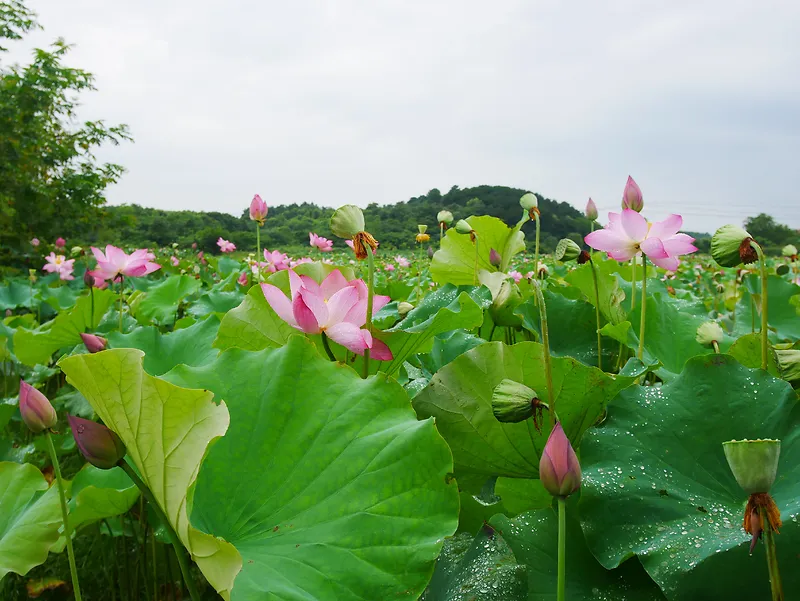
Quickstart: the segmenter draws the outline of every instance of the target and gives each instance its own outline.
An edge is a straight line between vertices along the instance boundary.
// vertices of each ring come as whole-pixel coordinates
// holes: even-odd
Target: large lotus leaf
[[[34,288],[33,295],[29,284],[21,281],[13,280],[4,285],[0,285],[0,311],[4,311],[8,309],[15,309],[18,307],[32,308],[36,303],[36,299],[38,295],[38,291]]]
[[[735,358],[743,365],[749,368],[760,368],[762,363],[762,357],[761,338],[760,333],[753,333],[740,336],[728,349],[727,353]],[[768,372],[775,377],[781,377],[781,373],[775,349],[770,345],[768,351]]]
[[[69,382],[84,395],[106,425],[118,434],[127,448],[127,459],[134,464],[183,542],[212,586],[227,598],[235,576],[241,565],[241,558],[231,545],[195,530],[189,524],[187,513],[187,498],[209,444],[226,432],[229,420],[227,408],[223,402],[218,405],[211,401],[213,396],[209,391],[183,389],[145,373],[142,363],[144,353],[136,349],[115,349],[94,354],[76,355],[62,359],[59,363]]]
[[[39,292],[44,301],[52,307],[55,311],[60,312],[68,309],[74,306],[81,294],[82,290],[70,288],[69,286],[61,286],[54,288],[45,288]]]
[[[750,557],[748,553],[749,537],[741,527],[746,495],[737,484],[724,457],[722,442],[734,439],[778,438],[782,440],[778,478],[770,491],[782,513],[783,527],[776,541],[785,591],[800,591],[800,571],[787,566],[796,566],[800,535],[797,517],[800,512],[800,410],[792,387],[760,370],[749,370],[726,354],[692,358],[678,378],[663,387],[644,387],[627,390],[609,407],[608,418],[601,427],[589,430],[580,449],[583,479],[580,513],[589,548],[603,565],[612,569],[632,554],[637,554],[646,570],[671,600],[722,599],[769,599],[769,590],[763,545]]]
[[[501,254],[505,251],[504,261],[508,261],[513,256],[524,249],[524,234],[516,228],[509,228],[501,219],[489,216],[472,217],[466,220],[477,234],[477,241],[473,243],[470,236],[459,234],[454,228],[447,230],[440,249],[434,255],[430,269],[432,279],[439,284],[471,285],[475,284],[475,272],[476,244],[478,245],[478,271],[482,269],[493,272],[498,270],[488,261],[492,247]]]
[[[452,456],[431,420],[418,421],[401,386],[383,374],[363,381],[351,368],[322,358],[311,342],[295,336],[283,347],[253,353],[234,348],[224,352],[210,365],[193,368],[179,366],[166,377],[185,386],[208,388],[227,402],[231,415],[231,430],[211,448],[200,469],[194,493],[191,521],[195,527],[233,543],[244,558],[244,567],[233,588],[233,601],[256,599],[372,600],[419,596],[428,581],[444,538],[456,531],[459,495],[452,477]]]
[[[201,282],[190,275],[176,275],[169,277],[148,289],[143,299],[139,302],[135,312],[137,320],[144,325],[154,321],[165,324],[174,322],[179,303],[186,297],[201,289]]]
[[[538,478],[539,456],[553,425],[549,413],[545,411],[541,430],[537,431],[530,419],[520,423],[500,423],[493,415],[491,404],[493,389],[505,378],[524,384],[536,391],[540,399],[547,401],[548,395],[545,377],[542,345],[532,342],[523,342],[512,346],[490,341],[458,357],[435,375],[427,388],[418,394],[412,402],[420,418],[436,417],[438,429],[452,448],[456,469],[467,473],[524,478]],[[607,403],[624,388],[631,385],[640,371],[628,376],[612,376],[569,357],[554,358],[552,360],[556,410],[569,438],[577,444],[585,430],[600,417]]]
[[[219,291],[213,290],[204,294],[188,309],[188,313],[199,318],[214,313],[226,313],[240,304],[244,299],[244,294],[238,291]]]
[[[437,562],[433,577],[420,601],[523,601],[527,599],[528,582],[526,568],[518,563],[512,551],[499,533],[490,526],[484,524],[475,535],[462,533],[446,540]]]
[[[509,516],[514,516],[531,510],[549,508],[553,503],[553,499],[540,480],[501,477],[496,480],[494,492],[500,498],[505,509],[504,513]]]
[[[800,293],[800,287],[777,276],[768,276],[767,288],[768,292],[768,308],[767,315],[769,328],[774,331],[779,340],[800,340],[800,307],[796,304]],[[755,320],[756,331],[760,331],[760,299],[761,295],[760,278],[754,275],[749,275],[745,279],[741,288],[742,296],[736,309],[735,333],[742,334],[751,332],[753,317],[751,307],[751,296],[756,311]]]
[[[566,598],[571,601],[603,600],[624,601],[663,601],[664,597],[635,558],[625,562],[617,569],[607,570],[597,562],[587,547],[577,516],[575,502],[568,502],[566,521],[566,556],[567,564]],[[527,566],[528,584],[528,600],[533,601],[556,598],[557,572],[558,517],[554,509],[548,508],[523,514],[513,519],[497,514],[489,523],[500,532],[514,553],[517,561]]]
[[[622,304],[625,294],[620,287],[620,279],[616,272],[618,265],[615,261],[604,259],[602,253],[594,253],[593,260],[597,273],[600,311],[603,317],[614,325],[626,319],[626,312]],[[588,302],[594,306],[596,302],[594,279],[592,273],[593,264],[588,262],[567,273],[565,277],[566,281],[580,290]]]
[[[112,304],[115,298],[114,293],[109,290],[94,290],[94,310],[92,314],[92,301],[88,294],[80,298],[72,309],[61,313],[51,322],[35,330],[17,329],[14,335],[14,347],[18,360],[27,365],[47,364],[55,351],[69,346],[73,346],[81,343],[80,333],[90,331],[99,324],[103,316]]]
[[[31,464],[22,464],[0,461],[0,581],[10,572],[25,575],[32,568],[45,562],[49,551],[57,541],[62,520],[57,486],[50,487],[41,472]]]
[[[220,352],[211,346],[220,326],[220,320],[213,315],[187,328],[180,329],[163,335],[158,328],[154,326],[136,328],[128,334],[110,333],[108,339],[110,348],[136,348],[145,352],[144,370],[152,376],[160,376],[179,364],[194,365],[202,365],[211,361]]]

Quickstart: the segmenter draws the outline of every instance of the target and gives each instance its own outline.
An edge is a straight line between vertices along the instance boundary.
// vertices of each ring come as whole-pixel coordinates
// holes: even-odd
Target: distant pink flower
[[[178,266],[180,262],[178,258],[177,257],[173,255],[170,259],[172,265],[176,267]]]
[[[285,253],[275,250],[271,252],[264,248],[263,254],[267,264],[266,269],[271,272],[274,272],[288,269],[288,257]]]
[[[97,260],[97,267],[92,273],[95,277],[99,277],[105,280],[116,280],[117,276],[140,277],[160,269],[160,265],[153,262],[154,255],[146,249],[138,249],[129,255],[122,250],[112,245],[107,245],[104,253],[95,247],[91,247],[92,252]]]
[[[30,243],[32,246],[37,247],[41,244],[40,243],[39,239],[34,237],[35,238],[31,239]]]
[[[225,240],[220,236],[217,241],[217,243],[222,253],[228,253],[232,252],[236,250],[236,246],[232,242]]]
[[[193,242],[191,246],[192,249],[195,250],[197,249],[197,243],[195,242]]]
[[[74,279],[73,273],[74,267],[74,259],[67,260],[64,255],[57,255],[52,251],[45,259],[47,263],[43,266],[43,270],[50,273],[58,273],[60,279],[66,281]]]
[[[64,238],[60,237],[56,239],[55,244],[56,248],[64,248],[66,245],[66,241]]]
[[[609,257],[619,261],[627,261],[644,253],[656,265],[670,271],[674,271],[678,268],[680,255],[689,254],[698,250],[693,244],[694,238],[678,232],[682,224],[682,216],[675,214],[670,215],[666,220],[650,224],[636,210],[624,209],[621,214],[609,212],[609,222],[605,228],[591,233],[585,237],[585,241],[589,246],[608,253]]]
[[[395,268],[393,264],[387,264],[384,268],[385,271],[392,272],[396,269]]]
[[[263,201],[259,194],[255,194],[251,202],[249,213],[250,219],[257,222],[262,225],[268,213],[268,208],[265,201]]]
[[[299,259],[290,261],[290,268],[306,263],[311,263],[315,262],[311,258],[307,257],[304,257]]]
[[[598,217],[598,212],[597,207],[592,198],[589,198],[585,210],[585,214],[587,218],[591,221],[596,221]]]
[[[237,280],[237,283],[243,286],[247,286],[248,280],[247,272],[242,272]]]
[[[404,257],[400,256],[396,256],[395,259],[399,267],[404,268],[406,268],[410,266],[410,262]]]
[[[314,247],[318,249],[322,252],[328,252],[332,251],[333,243],[332,241],[311,232],[309,232],[310,246]]]
[[[347,281],[339,270],[331,272],[320,285],[308,276],[300,276],[290,269],[289,274],[291,298],[287,298],[283,291],[271,284],[262,283],[261,287],[267,301],[278,316],[291,326],[308,334],[326,333],[328,337],[353,352],[362,355],[366,349],[371,349],[371,357],[381,361],[392,359],[391,351],[383,342],[373,337],[370,331],[364,328],[366,321],[368,294],[366,284],[361,280]],[[391,300],[388,296],[373,295],[373,315]]]
[[[513,270],[508,272],[508,275],[512,277],[514,279],[515,283],[519,283],[523,278],[523,274],[515,270]]]

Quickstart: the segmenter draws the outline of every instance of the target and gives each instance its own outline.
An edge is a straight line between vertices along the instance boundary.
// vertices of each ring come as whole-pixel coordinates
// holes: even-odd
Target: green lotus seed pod
[[[447,226],[451,224],[454,218],[453,214],[450,211],[444,210],[438,212],[437,217],[437,222],[442,223]]]
[[[398,303],[398,313],[402,316],[404,316],[414,308],[412,304],[405,301]]]
[[[509,379],[503,379],[494,389],[492,397],[492,408],[494,415],[498,421],[506,423],[516,423],[526,420],[534,415],[534,401],[538,399],[537,393],[525,385]]]
[[[741,263],[751,263],[756,259],[754,250],[750,249],[749,242],[752,238],[748,232],[734,225],[729,224],[721,227],[715,233],[712,238],[711,245],[711,253],[713,258],[720,266],[727,267],[735,267]],[[745,256],[741,256],[744,251]],[[748,249],[752,250],[751,254]],[[748,241],[747,245],[744,241]]]
[[[557,261],[568,262],[577,259],[581,253],[581,247],[571,239],[565,238],[559,241],[555,250],[554,257]]]
[[[426,225],[420,225],[422,224],[418,225],[418,229],[420,234],[425,234],[428,228],[428,226]]]
[[[532,193],[527,193],[521,197],[519,202],[522,208],[528,211],[535,208],[538,208],[538,199],[536,195]]]
[[[724,452],[730,468],[738,484],[747,494],[768,493],[776,478],[780,452],[780,440],[760,439],[756,440],[727,441],[723,443]]]
[[[344,205],[335,211],[331,218],[330,225],[332,233],[340,238],[351,239],[360,232],[365,231],[365,222],[363,213],[361,209],[354,205]]]
[[[696,340],[700,345],[709,346],[714,342],[721,343],[724,333],[720,325],[715,322],[711,321],[703,323],[699,326],[696,332]]]
[[[467,234],[472,233],[473,229],[467,221],[463,219],[456,222],[455,229],[458,233],[463,234]]]
[[[795,245],[789,244],[782,248],[782,255],[786,257],[796,257],[798,254],[798,250]]]

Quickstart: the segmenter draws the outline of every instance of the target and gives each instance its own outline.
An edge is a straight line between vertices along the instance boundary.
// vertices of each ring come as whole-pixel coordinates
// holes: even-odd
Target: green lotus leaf
[[[224,314],[236,307],[244,300],[244,294],[236,290],[232,291],[220,291],[212,290],[200,296],[188,309],[189,314],[198,318],[214,313]]]
[[[0,286],[0,311],[4,311],[8,309],[14,310],[18,307],[32,308],[37,304],[38,290],[34,289],[32,297],[30,285],[21,281],[12,280],[7,283]]]
[[[195,368],[180,366],[165,376],[180,385],[207,388],[226,401],[231,414],[231,430],[210,449],[200,469],[192,501],[191,523],[198,529],[233,543],[244,558],[244,566],[231,593],[233,601],[259,598],[375,601],[419,595],[427,583],[444,539],[456,530],[459,498],[452,473],[452,456],[431,420],[418,421],[400,384],[382,374],[363,381],[351,368],[322,358],[311,341],[293,336],[284,347],[252,352],[229,348],[211,364]]]
[[[172,324],[175,320],[179,303],[186,297],[198,291],[201,286],[201,282],[190,275],[177,275],[169,277],[148,289],[145,295],[139,303],[135,311],[136,319],[145,326],[153,321],[163,324]]]
[[[617,273],[619,266],[616,261],[605,259],[601,253],[595,253],[592,258],[597,270],[600,312],[607,321],[615,325],[626,319],[626,312],[622,304],[626,296],[620,286],[620,279]],[[567,282],[581,291],[587,302],[594,306],[596,302],[592,264],[587,262],[568,273],[564,278]]]
[[[767,288],[768,292],[768,324],[770,329],[779,340],[800,340],[800,307],[796,304],[800,297],[800,287],[777,276],[768,276]],[[741,290],[742,296],[736,308],[735,330],[736,334],[745,334],[750,332],[754,321],[756,331],[760,331],[760,299],[761,295],[760,278],[754,275],[748,275],[744,280]],[[751,296],[756,315],[753,321],[753,312],[751,308]]]
[[[725,458],[722,443],[731,440],[775,438],[782,440],[778,477],[770,492],[782,513],[783,525],[776,545],[781,566],[793,565],[800,538],[797,516],[800,512],[800,411],[793,388],[761,370],[749,370],[727,354],[692,358],[678,378],[662,387],[636,387],[623,392],[608,409],[608,417],[601,427],[589,430],[581,447],[582,480],[580,513],[589,548],[606,568],[614,568],[632,554],[638,555],[642,564],[670,600],[770,598],[763,545],[759,545],[752,558],[748,553],[749,535],[741,528],[746,496],[737,483]],[[784,591],[800,591],[800,571],[782,570]]]

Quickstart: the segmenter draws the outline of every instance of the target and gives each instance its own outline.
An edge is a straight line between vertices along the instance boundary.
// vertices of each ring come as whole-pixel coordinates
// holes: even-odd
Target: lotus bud
[[[499,253],[493,248],[490,248],[489,261],[492,266],[498,267],[502,264],[502,259]]]
[[[91,272],[87,269],[84,273],[83,278],[84,284],[89,288],[95,287],[95,279]]]
[[[631,209],[638,212],[641,212],[643,208],[643,196],[641,190],[631,176],[629,176],[624,189],[622,200],[622,209]]]
[[[456,222],[455,226],[455,230],[460,234],[471,234],[473,231],[473,229],[467,221],[463,219],[461,219]]]
[[[742,263],[747,264],[755,262],[758,257],[756,252],[751,245],[753,238],[747,231],[734,225],[729,224],[718,229],[713,236],[711,242],[711,254],[715,261],[722,267],[735,267]]]
[[[424,234],[427,232],[428,226],[423,224],[419,224],[421,225],[418,225],[418,230],[420,234]]]
[[[113,469],[125,455],[126,450],[122,442],[117,434],[105,426],[96,422],[68,415],[68,420],[75,440],[80,451],[87,461],[99,469]]]
[[[66,240],[62,237],[58,237],[55,242],[55,246],[58,248],[65,248],[66,244]]]
[[[46,429],[54,427],[57,422],[57,415],[55,410],[44,394],[23,380],[20,381],[19,402],[19,406],[21,417],[30,430],[36,434]]]
[[[596,205],[590,197],[586,205],[585,212],[586,217],[591,221],[596,221],[598,218],[598,211]]]
[[[427,250],[427,254],[429,259],[432,259],[435,253],[434,249],[433,248],[429,246]]]
[[[398,304],[397,308],[399,315],[404,316],[411,311],[414,307],[410,302],[403,301]]]
[[[87,350],[91,353],[99,352],[105,350],[107,346],[107,341],[105,338],[91,334],[85,333],[80,333],[80,336]]]
[[[788,244],[782,248],[781,252],[783,256],[796,260],[798,255],[798,249],[793,244]]]
[[[193,242],[191,246],[192,249],[195,250],[197,249],[197,243],[195,242]]]
[[[454,218],[453,214],[450,211],[444,210],[438,212],[437,217],[437,222],[445,226],[449,226],[452,222]]]
[[[257,222],[259,225],[263,225],[265,219],[268,213],[268,208],[265,201],[257,194],[253,198],[250,205],[249,214],[250,219]]]
[[[724,333],[720,325],[715,322],[712,321],[703,323],[699,326],[696,332],[696,341],[703,346],[711,346],[714,342],[718,343],[722,341]]]
[[[523,421],[534,416],[539,401],[537,393],[525,385],[509,379],[504,379],[493,389],[492,402],[492,411],[497,420],[504,423],[515,423]]]
[[[744,491],[749,494],[769,492],[776,478],[781,444],[779,440],[766,439],[752,440],[730,441],[723,443],[723,449],[730,468],[737,482]]]
[[[555,260],[563,262],[568,262],[577,259],[581,253],[581,248],[576,242],[568,238],[564,238],[559,241],[556,247],[554,255]]]
[[[556,422],[544,448],[541,456],[539,468],[539,476],[542,483],[551,495],[559,497],[565,497],[577,491],[580,487],[582,479],[581,468],[574,450],[564,432],[560,422]]]
[[[780,276],[786,275],[790,270],[789,265],[785,264],[781,264],[776,267],[776,274]]]

